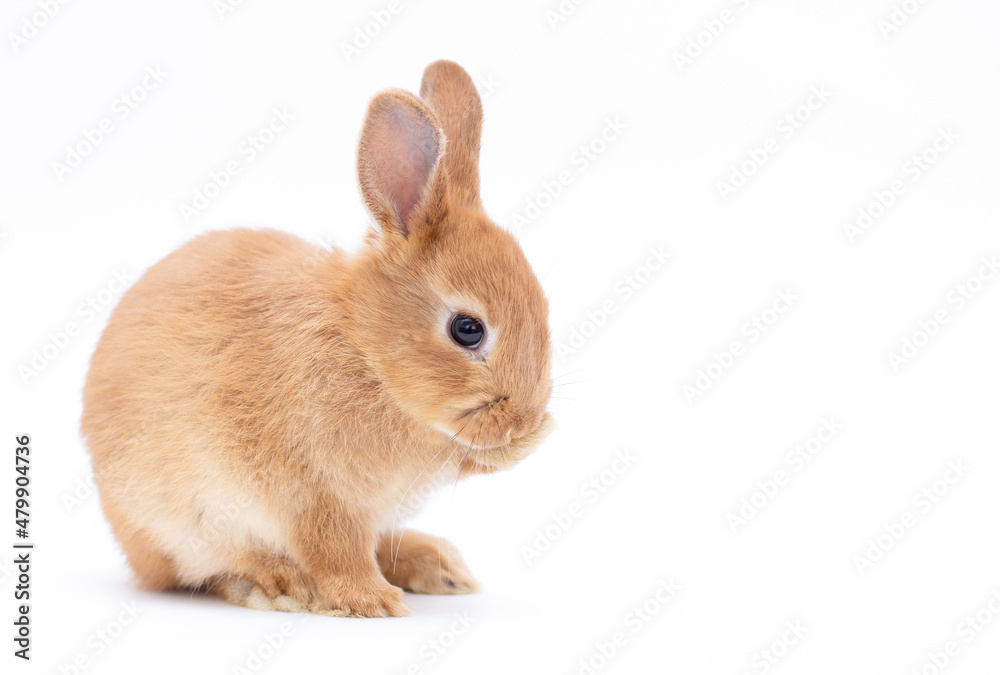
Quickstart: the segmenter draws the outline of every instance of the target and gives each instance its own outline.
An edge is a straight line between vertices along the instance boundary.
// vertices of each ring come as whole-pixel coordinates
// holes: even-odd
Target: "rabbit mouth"
[[[540,421],[532,431],[500,444],[486,446],[478,444],[459,441],[471,450],[464,461],[471,463],[490,470],[501,470],[511,467],[532,453],[552,431],[554,427],[554,420],[549,412],[545,412]]]

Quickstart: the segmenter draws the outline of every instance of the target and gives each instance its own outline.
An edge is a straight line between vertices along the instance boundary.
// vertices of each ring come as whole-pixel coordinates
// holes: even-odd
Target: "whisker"
[[[459,463],[456,472],[455,480],[453,484],[449,499],[448,507],[446,511],[446,517],[444,529],[447,534],[449,525],[454,496],[458,482],[461,476],[461,468],[473,451],[475,446],[478,445],[479,437],[483,428],[483,424],[481,421],[474,437],[472,444],[468,446],[462,460]],[[439,556],[439,573],[442,569],[441,552],[441,547],[438,548]]]
[[[451,444],[454,446],[448,457],[447,457],[438,470],[439,472],[445,468],[449,463],[454,454],[462,444],[455,442]],[[401,543],[405,530],[401,530],[401,534],[399,542],[396,546],[395,550],[392,554],[393,566],[393,571],[395,574],[395,568]],[[453,442],[461,432],[461,430],[452,437]],[[393,536],[391,533],[390,542],[390,547],[392,547],[392,542]],[[393,527],[393,531],[394,533],[395,520],[395,516],[394,514]],[[397,514],[398,510],[399,506],[397,506]],[[401,499],[400,506],[402,501]]]
[[[587,366],[565,371],[555,375],[554,374],[552,379],[555,380],[584,371],[590,369],[594,368],[594,366]]]
[[[397,520],[399,511],[409,492],[427,469],[443,452],[454,444],[457,438],[464,430],[466,425],[463,425],[425,465],[418,474],[411,482],[402,496],[398,504],[394,513],[390,536],[390,552],[393,563],[393,572],[395,573],[396,560],[398,556],[399,545],[394,548],[395,541],[394,537],[396,520]],[[399,544],[401,546],[402,535],[402,531]]]

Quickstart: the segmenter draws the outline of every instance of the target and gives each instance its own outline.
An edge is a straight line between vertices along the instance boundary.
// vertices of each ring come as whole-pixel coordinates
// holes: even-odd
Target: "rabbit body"
[[[549,344],[545,298],[513,238],[486,219],[478,202],[478,101],[467,75],[453,63],[439,62],[427,68],[421,100],[403,92],[383,92],[371,103],[359,150],[359,174],[364,198],[378,226],[358,254],[329,251],[278,231],[240,229],[203,234],[155,265],[121,298],[94,354],[84,392],[83,431],[90,447],[104,511],[140,582],[148,588],[202,588],[249,607],[370,616],[408,614],[400,589],[436,593],[471,592],[478,587],[457,551],[448,541],[400,528],[403,520],[435,486],[467,474],[507,469],[531,451],[547,431]],[[483,316],[486,336],[476,349],[464,349],[448,337],[446,326],[454,314]],[[446,133],[454,156],[444,156]]]

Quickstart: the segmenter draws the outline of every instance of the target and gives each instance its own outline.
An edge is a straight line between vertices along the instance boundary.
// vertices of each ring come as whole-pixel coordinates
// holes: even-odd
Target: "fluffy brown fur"
[[[362,196],[376,223],[356,255],[320,249],[286,233],[240,229],[202,235],[153,266],[122,299],[97,346],[85,387],[82,428],[90,447],[104,510],[139,580],[148,588],[204,588],[248,607],[370,616],[407,615],[401,588],[428,593],[469,593],[478,587],[453,545],[441,539],[401,529],[400,522],[431,486],[464,475],[508,468],[535,448],[549,426],[545,410],[551,391],[547,301],[517,242],[482,213],[477,162],[483,109],[470,78],[457,64],[440,60],[426,68],[420,98],[399,90],[381,91],[370,103],[359,142],[358,173]],[[484,321],[487,337],[477,351],[459,347],[449,336],[449,321],[454,312],[471,313]]]

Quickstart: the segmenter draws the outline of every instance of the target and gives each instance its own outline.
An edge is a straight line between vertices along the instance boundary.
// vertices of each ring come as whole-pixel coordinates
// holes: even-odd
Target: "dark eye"
[[[451,337],[458,345],[471,349],[475,349],[482,341],[484,334],[484,328],[481,322],[477,319],[463,315],[456,315],[452,320],[450,328]]]

